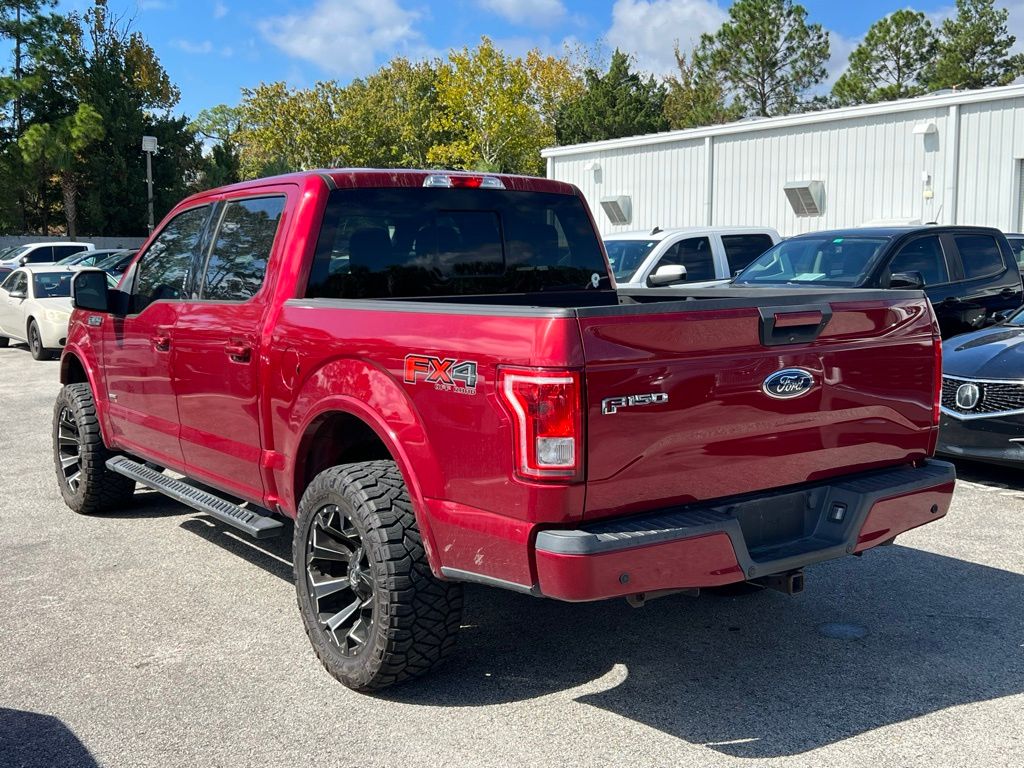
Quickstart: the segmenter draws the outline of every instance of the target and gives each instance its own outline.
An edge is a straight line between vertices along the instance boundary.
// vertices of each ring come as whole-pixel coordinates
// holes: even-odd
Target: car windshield
[[[33,278],[34,294],[37,299],[69,297],[73,272],[47,272],[45,273],[34,273]]]
[[[617,282],[624,283],[629,282],[653,249],[660,241],[656,240],[613,240],[603,241]]]
[[[2,257],[5,262],[14,262],[22,255],[29,250],[29,246],[21,246],[4,253]]]
[[[84,262],[93,256],[89,251],[80,252],[72,254],[56,262],[59,265],[74,265]]]
[[[100,269],[108,270],[120,267],[122,262],[130,258],[134,254],[126,250],[114,253],[96,262],[95,266]]]
[[[811,283],[823,285],[854,286],[861,284],[870,272],[878,255],[890,238],[830,235],[826,237],[801,237],[781,242],[758,257],[734,279],[733,283],[738,285]]]

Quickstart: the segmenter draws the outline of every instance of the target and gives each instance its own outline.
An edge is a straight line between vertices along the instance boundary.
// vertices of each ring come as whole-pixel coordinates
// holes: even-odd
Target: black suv
[[[732,283],[738,286],[788,285],[829,286],[860,288],[923,288],[931,301],[939,321],[943,338],[974,330],[1001,319],[1024,302],[1021,274],[1006,236],[997,229],[968,226],[930,226],[916,227],[861,228],[810,233],[784,240],[754,260]]]

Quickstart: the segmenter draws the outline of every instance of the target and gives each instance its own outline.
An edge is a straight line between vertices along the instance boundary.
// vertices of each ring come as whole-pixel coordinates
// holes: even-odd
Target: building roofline
[[[1024,97],[1024,84],[1019,84],[958,92],[933,94],[906,99],[769,118],[743,120],[726,124],[643,135],[579,144],[544,148],[541,153],[543,158],[568,156],[604,150],[622,149],[659,144],[703,139],[709,137],[756,132],[805,125],[834,122],[886,114],[909,112],[968,104]]]

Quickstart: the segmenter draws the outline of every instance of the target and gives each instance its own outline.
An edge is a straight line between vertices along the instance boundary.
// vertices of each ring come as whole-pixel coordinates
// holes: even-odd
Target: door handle
[[[225,346],[225,351],[233,362],[246,363],[250,361],[252,351],[250,347],[244,344],[238,343],[231,343]]]
[[[1018,293],[1018,290],[1012,287],[1007,286],[1001,290],[1000,295],[1004,297],[1010,297]]]
[[[154,348],[158,351],[169,351],[171,340],[169,335],[161,334],[151,337],[151,342]]]

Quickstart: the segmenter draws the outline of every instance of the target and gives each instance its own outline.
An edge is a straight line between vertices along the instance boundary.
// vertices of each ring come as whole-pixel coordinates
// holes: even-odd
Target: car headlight
[[[47,321],[56,324],[65,324],[69,321],[70,313],[60,310],[48,309],[44,311],[44,316]]]

